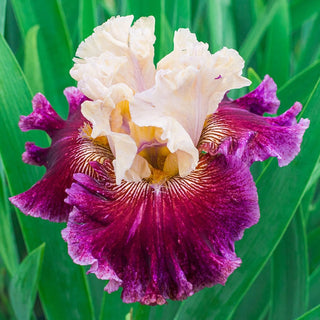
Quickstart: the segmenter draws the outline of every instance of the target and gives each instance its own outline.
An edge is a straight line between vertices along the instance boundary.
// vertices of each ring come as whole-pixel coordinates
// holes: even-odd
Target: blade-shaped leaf
[[[235,48],[236,44],[234,25],[232,17],[232,4],[230,1],[220,0],[213,0],[208,2],[208,6],[207,10],[210,38],[210,44],[213,52],[221,49],[225,46]]]
[[[271,263],[268,263],[264,268],[255,281],[241,302],[232,318],[234,320],[257,320],[267,312],[270,306],[269,302],[270,302],[271,285],[270,281],[271,271]]]
[[[307,245],[305,227],[303,222],[302,211],[298,209],[285,234],[274,253],[272,259],[273,264],[272,281],[272,299],[270,313],[270,318],[273,319],[279,318],[283,320],[290,320],[304,313],[307,309],[307,294],[308,290],[307,286],[308,272],[308,268]]]
[[[34,94],[38,92],[44,92],[43,80],[42,75],[41,68],[38,51],[38,37],[39,25],[35,25],[29,29],[26,35],[25,40],[25,44],[24,67],[24,73],[30,86],[32,91]]]
[[[280,2],[276,1],[272,1],[265,9],[251,29],[246,38],[242,44],[239,50],[240,54],[245,60],[248,65],[251,58],[263,36],[268,27],[275,15],[279,7]]]
[[[287,0],[278,0],[279,6],[277,11],[268,29],[267,38],[266,55],[264,63],[265,65],[265,73],[269,74],[275,81],[279,86],[286,82],[289,76],[290,66],[290,35],[291,34],[289,18],[289,8]]]
[[[68,32],[65,18],[61,6],[60,1],[56,0],[47,0],[44,2],[41,0],[26,1],[22,0],[11,0],[12,4],[23,38],[25,38],[29,29],[35,25],[40,25],[38,46],[42,74],[42,78],[45,79],[44,86],[46,95],[59,113],[66,116],[66,103],[62,93],[65,87],[72,85],[74,83],[69,75],[69,71],[72,65],[73,50],[71,38]]]
[[[30,319],[32,312],[33,306],[35,301],[41,270],[45,244],[43,244],[32,251],[23,261],[20,265],[17,271],[12,279],[10,283],[9,293],[12,306],[15,314],[18,320],[26,320]]]
[[[318,265],[317,269],[310,275],[309,280],[309,308],[313,308],[317,306],[318,305],[320,301],[319,296],[320,298],[320,265]]]
[[[97,25],[95,10],[96,8],[96,0],[82,0],[80,1],[79,14],[79,36],[81,41],[90,35],[93,31],[94,27],[98,26]]]
[[[225,288],[218,286],[200,292],[183,303],[177,319],[193,319],[200,313],[204,319],[230,319],[235,309],[269,258],[285,231],[305,191],[306,186],[320,155],[320,145],[317,141],[320,133],[320,119],[318,115],[318,105],[320,98],[320,79],[313,90],[305,107],[303,116],[311,119],[311,124],[305,135],[300,154],[296,158],[289,166],[280,169],[275,160],[270,161],[257,183],[261,213],[261,217],[258,224],[246,231],[244,239],[237,244],[237,253],[243,260],[241,267],[230,276]],[[283,97],[282,102],[286,105],[290,97]]]
[[[303,34],[303,39],[305,43],[299,56],[298,61],[296,66],[296,70],[299,71],[306,67],[312,63],[320,56],[320,45],[319,41],[320,27],[320,10],[317,15],[313,20],[310,28],[309,29],[307,34]]]
[[[60,0],[63,11],[66,18],[66,21],[67,27],[71,36],[74,48],[75,48],[79,45],[80,41],[79,32],[79,24],[75,23],[77,22],[79,18],[79,13],[80,1],[78,0]]]
[[[320,264],[320,252],[319,248],[320,234],[320,225],[319,227],[311,231],[308,235],[309,258],[310,268],[310,272],[313,272]]]
[[[4,35],[4,31],[6,15],[6,8],[7,0],[2,0],[0,3],[0,34]]]
[[[320,303],[318,306],[307,312],[295,320],[318,320],[320,317]]]
[[[93,310],[87,282],[85,278],[83,268],[73,264],[67,253],[66,243],[61,239],[60,230],[64,226],[18,214],[21,227],[28,250],[32,250],[43,242],[47,242],[46,253],[43,263],[43,276],[40,281],[39,286],[40,296],[47,319],[75,319],[81,316],[85,319],[93,319]],[[18,130],[17,123],[21,114],[29,114],[31,110],[31,95],[23,74],[2,36],[0,36],[0,101],[2,124],[0,128],[0,135],[6,138],[1,141],[0,150],[12,195],[24,191],[37,181],[43,171],[36,167],[24,164],[21,160],[25,139],[41,141],[44,145],[48,139],[44,136],[40,135],[35,132],[23,133]]]
[[[292,1],[292,5],[290,7],[293,31],[300,27],[302,23],[303,23],[312,16],[316,12],[320,12],[320,2],[317,0],[310,0],[306,1],[302,0],[298,0],[296,1]]]
[[[123,304],[123,303],[120,297],[120,292],[118,291],[110,294],[105,292],[104,294],[102,306],[100,315],[99,319],[102,320],[106,319],[111,320],[125,319],[126,315],[130,313],[132,308],[132,314],[136,309],[138,305],[139,304]]]
[[[278,90],[278,96],[281,102],[282,102],[279,108],[279,113],[283,112],[296,101],[300,101],[304,105],[307,100],[309,96],[320,76],[320,59],[317,62],[310,66],[300,73],[291,79]]]
[[[0,159],[0,214],[0,256],[2,259],[6,268],[11,276],[14,274],[18,265],[18,255],[15,240],[14,232],[11,219],[11,214],[9,206],[8,195],[8,188],[4,170],[2,160],[0,156]]]

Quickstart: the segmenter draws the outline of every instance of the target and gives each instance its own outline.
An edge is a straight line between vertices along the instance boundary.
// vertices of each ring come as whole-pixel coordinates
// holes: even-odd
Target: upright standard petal
[[[70,72],[72,77],[78,81],[78,88],[88,97],[93,100],[99,99],[103,101],[112,86],[122,83],[135,92],[145,90],[153,85],[155,69],[153,62],[154,50],[153,45],[155,41],[154,30],[154,18],[152,17],[138,19],[131,28],[133,16],[128,16],[124,17],[114,17],[95,29],[93,34],[81,43],[76,53],[75,65]]]
[[[52,140],[51,147],[44,149],[36,146],[31,142],[26,143],[26,150],[22,157],[25,162],[34,165],[44,165],[47,170],[42,179],[25,192],[10,198],[10,201],[25,214],[57,222],[66,221],[71,210],[71,206],[63,201],[66,197],[65,189],[71,185],[72,177],[75,172],[82,172],[91,176],[95,175],[94,171],[89,164],[90,161],[102,161],[111,154],[110,150],[105,146],[94,143],[81,133],[81,128],[86,122],[80,111],[80,104],[88,99],[76,88],[69,88],[64,91],[70,106],[69,118],[66,121],[62,120],[54,111],[49,103],[42,94],[37,94],[33,100],[34,111],[28,116],[21,117],[20,126],[23,130],[40,129],[44,130],[51,136]]]
[[[115,176],[111,163],[107,161],[102,165],[97,163],[92,164],[98,174],[98,180],[83,174],[75,174],[75,182],[68,191],[67,202],[74,207],[68,221],[67,228],[62,231],[63,237],[67,242],[69,253],[75,262],[82,265],[91,264],[90,272],[95,273],[98,278],[110,280],[105,290],[111,292],[123,286],[122,298],[126,303],[137,302],[152,305],[165,303],[167,299],[182,300],[206,286],[211,286],[219,283],[224,284],[230,273],[240,265],[241,260],[235,256],[234,241],[241,238],[244,230],[257,222],[259,217],[256,189],[248,168],[239,158],[221,154],[214,156],[206,155],[202,157],[195,171],[186,178],[175,177],[163,184],[151,184],[144,181],[137,183],[124,182],[120,185],[115,184]]]

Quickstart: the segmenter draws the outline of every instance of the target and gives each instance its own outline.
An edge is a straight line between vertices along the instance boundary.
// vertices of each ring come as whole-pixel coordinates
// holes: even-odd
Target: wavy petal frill
[[[202,156],[196,169],[187,178],[175,177],[161,185],[152,185],[144,181],[137,183],[124,182],[120,185],[116,184],[114,172],[111,162],[106,160],[103,166],[96,162],[91,164],[100,177],[95,179],[83,174],[74,175],[76,181],[68,191],[67,202],[74,207],[69,217],[67,228],[63,230],[63,237],[68,243],[69,253],[75,262],[82,265],[93,264],[89,272],[96,274],[98,278],[110,280],[105,289],[109,292],[117,290],[119,286],[123,286],[122,299],[128,303],[138,301],[144,304],[163,304],[167,299],[180,300],[184,299],[201,289],[219,283],[224,284],[228,277],[239,265],[241,261],[234,253],[234,242],[242,237],[243,230],[258,222],[259,212],[256,189],[248,167],[236,157],[219,154],[214,156],[206,155]]]
[[[226,98],[220,103],[217,111],[209,116],[206,121],[198,147],[200,152],[215,154],[219,148],[227,147],[226,154],[232,154],[237,156],[249,166],[255,161],[263,161],[270,157],[277,157],[280,166],[284,166],[290,163],[299,152],[303,136],[305,131],[309,125],[309,119],[301,119],[298,123],[296,117],[301,110],[302,106],[298,101],[282,115],[274,117],[262,117],[263,112],[272,114],[277,112],[279,102],[276,96],[276,86],[273,80],[267,75],[262,83],[253,91],[246,95],[234,101]]]
[[[90,161],[103,161],[109,150],[99,145],[92,144],[91,140],[81,137],[80,130],[86,120],[81,114],[80,109],[81,103],[87,99],[78,89],[71,87],[64,90],[70,107],[68,119],[64,120],[56,113],[47,100],[42,94],[37,94],[32,101],[34,110],[30,115],[21,117],[19,124],[22,131],[26,131],[36,129],[45,131],[51,137],[52,142],[50,147],[44,149],[36,146],[30,142],[26,142],[26,150],[22,156],[24,162],[34,165],[45,166],[47,170],[43,178],[39,181],[27,191],[10,198],[10,201],[25,214],[57,222],[66,221],[72,207],[63,201],[66,197],[65,189],[71,186],[73,174],[76,172],[82,172],[90,175],[94,175],[94,171],[89,164]]]

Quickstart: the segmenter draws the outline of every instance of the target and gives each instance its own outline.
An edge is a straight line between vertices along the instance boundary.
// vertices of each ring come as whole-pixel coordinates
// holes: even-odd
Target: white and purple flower
[[[27,191],[10,199],[25,214],[57,222],[67,221],[67,227],[61,232],[74,262],[81,265],[91,265],[89,272],[95,273],[98,278],[109,280],[105,290],[112,292],[123,286],[122,299],[126,302],[138,302],[151,305],[165,303],[167,299],[182,300],[205,287],[225,283],[228,277],[240,264],[241,260],[235,255],[234,242],[242,238],[243,230],[258,222],[259,216],[257,192],[249,168],[254,161],[262,161],[270,157],[277,157],[280,166],[286,165],[298,154],[303,135],[310,121],[302,118],[297,124],[296,117],[301,110],[301,104],[297,102],[281,116],[263,117],[263,113],[276,114],[279,105],[274,81],[268,75],[254,91],[236,100],[229,99],[226,95],[229,90],[250,85],[249,81],[241,76],[244,61],[235,50],[225,48],[212,55],[208,50],[208,45],[198,41],[188,29],[179,29],[174,35],[174,50],[160,61],[156,69],[153,63],[154,17],[140,18],[131,27],[133,16],[113,18],[95,29],[94,33],[79,45],[71,75],[78,83],[78,88],[67,88],[65,92],[70,108],[68,120],[61,119],[42,94],[37,94],[33,100],[34,111],[28,116],[22,116],[19,124],[22,131],[37,129],[46,131],[52,140],[51,146],[45,150],[27,142],[23,159],[26,163],[45,166],[47,171],[43,178]]]

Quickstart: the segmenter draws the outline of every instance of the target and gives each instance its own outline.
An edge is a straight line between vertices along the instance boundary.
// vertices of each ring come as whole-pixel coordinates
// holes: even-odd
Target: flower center
[[[110,115],[110,126],[111,132],[128,135],[132,138],[136,145],[137,149],[136,158],[137,156],[141,159],[134,164],[134,170],[142,177],[146,164],[150,170],[150,175],[147,177],[143,177],[150,183],[155,184],[159,184],[163,183],[172,177],[179,174],[178,161],[176,153],[171,153],[167,146],[167,140],[160,139],[163,132],[164,131],[160,128],[152,126],[138,126],[132,121],[129,107],[129,103],[126,99],[116,104]],[[93,143],[105,146],[109,145],[107,136],[99,136],[92,139]],[[92,129],[89,124],[85,124],[82,130],[82,134],[87,137],[91,137]]]

